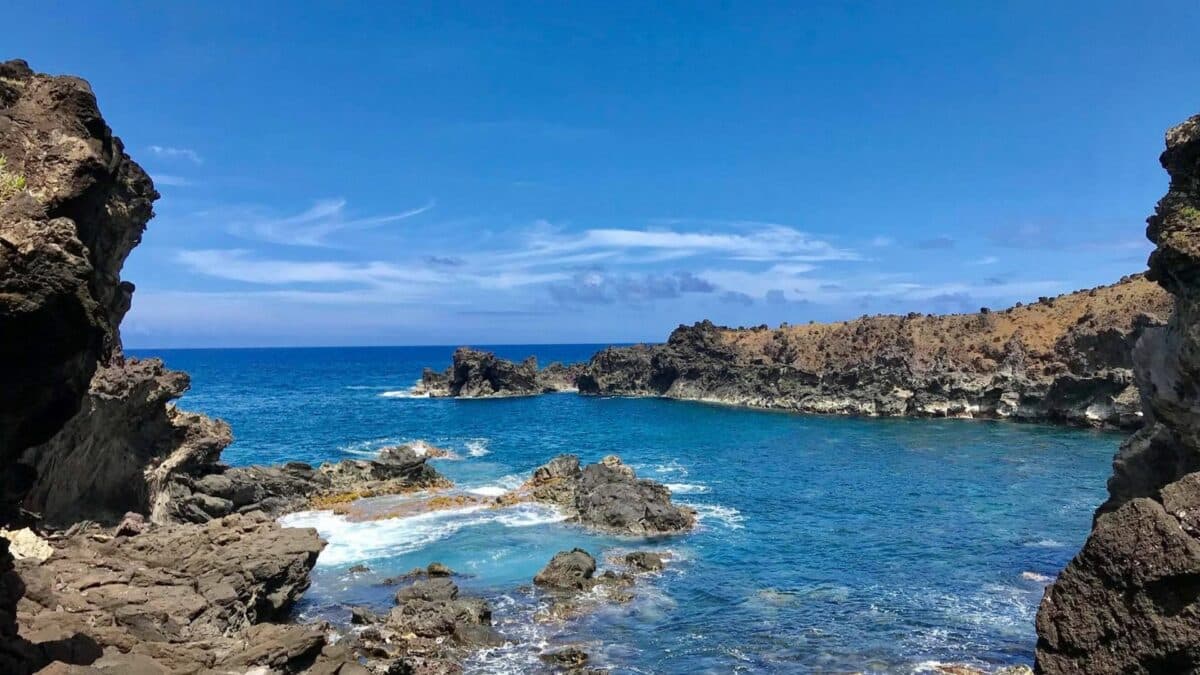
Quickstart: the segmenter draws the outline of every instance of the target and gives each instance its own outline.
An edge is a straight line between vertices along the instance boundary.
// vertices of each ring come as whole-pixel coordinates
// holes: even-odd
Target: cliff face
[[[5,158],[5,173],[22,178],[27,187],[0,202],[0,334],[0,367],[6,375],[0,379],[0,460],[7,467],[25,447],[48,440],[77,409],[98,362],[107,361],[120,346],[116,328],[128,307],[133,286],[120,280],[120,271],[129,252],[139,241],[158,195],[146,173],[124,153],[123,147],[101,118],[92,91],[83,79],[35,75],[23,61],[0,62],[0,155]]]
[[[1131,346],[1145,327],[1162,323],[1170,314],[1169,296],[1145,278],[1135,275],[1113,285],[1045,299],[1035,304],[973,314],[941,316],[920,315],[867,317],[847,322],[733,330],[705,322],[675,330],[665,345],[607,349],[597,354],[578,381],[580,392],[604,395],[651,395],[818,413],[897,416],[1005,417],[1052,420],[1084,425],[1131,427],[1140,425],[1139,407],[1131,373]]]
[[[1199,115],[1168,131],[1161,161],[1170,176],[1170,188],[1148,220],[1147,235],[1158,246],[1151,256],[1148,276],[1174,295],[1175,311],[1167,326],[1145,331],[1135,350],[1135,371],[1147,424],[1124,443],[1114,462],[1108,501],[1098,509],[1091,534],[1082,549],[1047,591],[1038,615],[1037,671],[1045,673],[1188,673],[1200,671],[1200,322],[1200,119]]]

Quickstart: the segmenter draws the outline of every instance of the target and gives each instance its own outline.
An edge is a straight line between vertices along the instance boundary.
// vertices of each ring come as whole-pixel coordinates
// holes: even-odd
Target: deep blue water
[[[602,664],[622,673],[811,672],[815,671],[920,672],[934,662],[966,662],[988,667],[1033,661],[1033,618],[1045,583],[1069,560],[1087,533],[1093,508],[1100,502],[1119,435],[1025,424],[950,420],[890,420],[803,416],[661,400],[588,398],[569,394],[487,401],[432,400],[402,397],[426,365],[447,366],[452,347],[176,350],[152,352],[193,375],[193,389],[179,405],[230,421],[237,441],[224,454],[230,464],[331,461],[370,453],[388,444],[419,439],[454,450],[462,459],[435,461],[461,488],[486,491],[513,486],[553,455],[573,451],[589,462],[615,452],[644,475],[672,485],[678,499],[700,509],[701,525],[695,533],[650,542],[590,535],[538,507],[444,513],[356,524],[329,514],[303,514],[290,521],[318,527],[329,542],[302,611],[307,615],[346,620],[346,603],[389,607],[390,590],[377,585],[379,579],[437,559],[468,575],[459,586],[492,600],[500,629],[529,643],[554,644],[582,636]],[[580,545],[598,557],[638,547],[672,551],[677,558],[666,573],[640,581],[635,602],[607,607],[567,626],[529,621],[538,604],[526,587],[536,571],[558,550]],[[504,357],[572,361],[588,359],[598,346],[496,346]],[[482,655],[471,666],[478,672],[533,672],[536,651],[521,648]],[[361,561],[373,570],[368,575],[348,576],[346,568]]]

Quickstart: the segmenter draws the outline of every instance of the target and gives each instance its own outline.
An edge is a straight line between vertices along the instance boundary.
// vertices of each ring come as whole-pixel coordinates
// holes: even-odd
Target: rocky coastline
[[[120,271],[153,214],[155,187],[104,122],[89,84],[77,78],[36,74],[22,61],[0,62],[0,155],[26,186],[0,203],[0,393],[0,672],[265,674],[455,673],[470,651],[502,643],[485,599],[461,597],[451,571],[433,564],[398,588],[387,616],[355,611],[360,630],[292,620],[324,544],[314,529],[282,527],[275,519],[285,514],[407,493],[450,489],[425,447],[397,445],[370,459],[229,468],[219,458],[233,438],[228,424],[174,407],[189,379],[156,361],[125,358],[118,329],[135,291]],[[1047,592],[1038,616],[1037,671],[1047,673],[1191,672],[1200,668],[1200,541],[1200,235],[1200,116],[1170,130],[1162,160],[1172,183],[1149,222],[1148,235],[1157,245],[1147,276],[1002,311],[944,317],[875,317],[837,324],[733,330],[704,323],[678,329],[666,344],[604,350],[583,366],[513,364],[484,352],[461,348],[443,374],[427,370],[417,391],[432,396],[487,398],[577,390],[584,394],[660,396],[819,413],[1010,418],[1139,429],[1116,457],[1109,493],[1083,549]],[[584,467],[576,455],[561,455],[536,469],[527,483],[489,504],[500,509],[528,500],[553,505],[585,528],[634,537],[682,533],[696,526],[696,513],[673,502],[666,486],[643,479],[614,455]],[[598,589],[616,603],[629,599],[635,574],[663,569],[664,556],[639,550],[622,559],[623,569],[601,571],[590,553],[577,549],[558,553],[531,582],[561,619],[579,614],[583,596]],[[593,673],[584,650],[568,646],[544,651],[542,660],[559,672]]]
[[[814,414],[1005,419],[1131,430],[1142,426],[1142,410],[1133,377],[1133,346],[1146,329],[1164,325],[1173,311],[1168,293],[1142,275],[1131,275],[1111,285],[1041,299],[1036,303],[961,315],[875,316],[837,323],[733,329],[705,321],[676,329],[664,344],[604,348],[586,364],[554,365],[539,371],[532,357],[518,364],[464,346],[455,352],[453,365],[441,374],[428,368],[413,394],[459,398],[490,398],[575,390],[582,395],[657,397]]]
[[[407,591],[390,618],[391,631],[354,632],[324,623],[294,623],[291,610],[309,585],[309,575],[325,545],[313,529],[280,527],[276,517],[302,509],[335,507],[381,496],[447,489],[450,484],[428,462],[436,450],[418,443],[386,449],[373,459],[348,460],[316,467],[294,461],[281,466],[227,467],[219,460],[233,433],[226,423],[180,410],[173,402],[189,388],[188,375],[167,369],[157,359],[127,359],[122,352],[119,327],[135,288],[119,276],[122,266],[153,214],[154,185],[105,124],[88,83],[78,78],[36,74],[23,61],[0,62],[0,156],[24,187],[0,200],[0,370],[0,527],[0,673],[131,673],[454,673],[468,649],[494,643],[484,600],[460,598],[446,583]],[[574,376],[558,365],[541,371],[530,363],[539,388],[567,388]],[[466,378],[470,391],[483,392],[487,368]]]
[[[878,416],[997,418],[1128,429],[1141,426],[1141,413],[1132,377],[1132,346],[1145,329],[1162,324],[1171,316],[1167,294],[1138,274],[1108,286],[1043,299],[1034,304],[972,314],[939,316],[921,315],[867,317],[840,323],[730,329],[706,321],[676,329],[665,344],[609,348],[596,354],[578,380],[580,393],[607,396],[652,396],[809,413]]]

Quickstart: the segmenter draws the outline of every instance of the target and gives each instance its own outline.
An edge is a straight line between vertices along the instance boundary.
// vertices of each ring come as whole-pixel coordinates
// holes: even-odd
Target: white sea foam
[[[1048,584],[1055,579],[1051,576],[1030,571],[1026,571],[1021,574],[1022,579],[1037,582],[1043,584]]]
[[[474,488],[466,490],[468,493],[481,496],[490,497],[498,497],[507,493],[508,489],[498,486],[481,486],[483,487]]]
[[[741,529],[745,520],[744,516],[735,508],[714,504],[680,503],[695,510],[698,518],[701,522],[710,520],[715,521],[731,529]]]
[[[479,438],[467,441],[465,445],[469,456],[476,457],[481,457],[491,453],[488,447],[489,441],[485,438]]]
[[[389,389],[379,394],[380,397],[405,399],[406,398],[428,398],[431,396],[427,393],[418,393],[416,389],[421,380],[417,380],[412,386],[407,389]]]
[[[320,555],[318,565],[335,566],[413,552],[449,537],[463,528],[493,523],[497,523],[507,527],[526,527],[565,520],[565,516],[556,509],[541,504],[521,504],[505,509],[493,509],[486,505],[477,505],[456,509],[430,512],[402,518],[355,522],[328,511],[308,511],[291,514],[280,519],[282,525],[290,527],[313,527],[329,543]]]
[[[652,469],[655,473],[664,474],[677,474],[685,476],[688,474],[688,469],[675,460],[673,460],[667,463],[658,465]]]
[[[404,390],[389,390],[381,392],[378,396],[385,398],[404,399],[427,398],[431,397],[428,394],[416,393],[411,389],[406,389]]]
[[[708,486],[700,484],[678,483],[668,483],[664,485],[674,494],[687,494],[706,493],[711,490]]]
[[[1046,538],[1039,540],[1025,543],[1024,547],[1043,548],[1061,548],[1065,545],[1063,543],[1053,539]]]

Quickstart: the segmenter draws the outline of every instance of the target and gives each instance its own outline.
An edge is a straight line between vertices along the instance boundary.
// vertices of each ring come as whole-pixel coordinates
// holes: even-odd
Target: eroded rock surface
[[[620,534],[651,535],[687,531],[695,525],[695,514],[691,509],[673,504],[669,490],[661,484],[650,480],[637,478],[635,471],[615,456],[607,456],[599,462],[581,468],[579,458],[574,455],[561,455],[535,470],[532,478],[512,495],[499,498],[502,502],[527,496],[534,500],[555,505],[569,513],[574,520],[595,529]]]
[[[291,462],[278,466],[226,467],[215,463],[197,471],[173,473],[158,494],[152,509],[152,518],[157,522],[203,522],[232,513],[258,510],[277,516],[308,508],[333,508],[361,498],[450,486],[450,482],[428,464],[429,454],[412,444],[384,448],[374,459],[349,459],[314,467],[302,462]]]
[[[589,394],[655,396],[827,414],[947,417],[994,417],[1056,421],[1079,425],[1135,428],[1142,423],[1137,394],[1132,382],[1131,347],[1146,327],[1163,324],[1171,313],[1170,297],[1146,278],[1131,276],[1114,285],[1043,299],[1036,304],[974,314],[938,316],[921,315],[864,317],[853,321],[768,328],[731,329],[704,322],[676,329],[665,344],[605,349],[595,355],[578,381],[580,392]]]
[[[1170,176],[1170,188],[1148,220],[1147,236],[1158,246],[1150,258],[1149,277],[1175,296],[1175,311],[1167,326],[1146,331],[1137,345],[1134,368],[1148,425],[1125,442],[1114,462],[1114,473],[1109,482],[1109,499],[1097,512],[1092,531],[1082,549],[1046,593],[1038,614],[1037,672],[1055,674],[1200,673],[1200,520],[1200,368],[1200,115],[1169,131],[1161,161]]]
[[[531,356],[519,364],[496,357],[493,353],[460,346],[453,354],[451,366],[442,373],[426,368],[420,381],[414,389],[414,394],[436,397],[478,398],[527,396],[560,391],[572,391],[576,389],[575,379],[582,370],[583,364],[564,365],[556,362],[539,371],[537,358]]]
[[[190,672],[231,662],[252,666],[261,662],[248,651],[268,653],[272,643],[306,634],[304,653],[288,658],[296,665],[321,651],[325,643],[322,633],[312,627],[291,626],[268,629],[256,625],[284,619],[309,584],[308,575],[324,545],[313,530],[282,528],[260,514],[234,517],[202,526],[163,527],[134,537],[114,537],[94,528],[84,528],[54,543],[54,552],[47,561],[23,560],[16,565],[27,587],[18,612],[23,635],[35,643],[58,645],[73,640],[80,654],[42,651],[41,658],[88,664],[105,651],[113,659],[120,655],[137,654],[169,672]],[[277,634],[268,640],[263,630],[274,630]],[[38,652],[26,655],[36,664]]]
[[[354,621],[367,626],[356,639],[355,650],[368,655],[377,661],[390,662],[391,672],[438,673],[461,673],[460,661],[468,649],[503,645],[505,640],[491,628],[491,610],[483,599],[460,596],[458,586],[446,575],[439,573],[445,568],[431,564],[428,570],[438,570],[438,574],[412,581],[396,592],[396,604],[386,616],[358,609]]]

